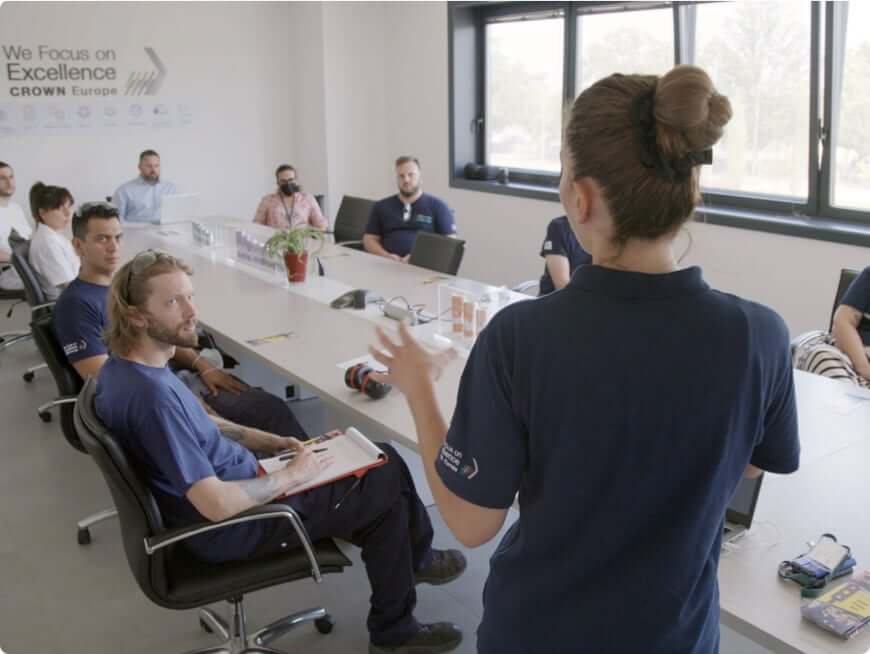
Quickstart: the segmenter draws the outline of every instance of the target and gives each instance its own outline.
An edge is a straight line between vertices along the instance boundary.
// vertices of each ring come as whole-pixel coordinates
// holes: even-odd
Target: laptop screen
[[[753,518],[761,485],[764,476],[763,474],[754,479],[743,477],[740,482],[732,499],[726,511],[726,520],[730,522],[742,525],[748,529],[751,525]]]

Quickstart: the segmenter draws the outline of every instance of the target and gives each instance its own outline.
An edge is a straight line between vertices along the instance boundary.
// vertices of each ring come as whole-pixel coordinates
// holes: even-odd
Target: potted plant
[[[309,225],[302,225],[275,233],[266,243],[266,252],[270,257],[282,256],[285,263],[289,282],[301,282],[305,281],[309,251],[306,247],[306,241],[311,239],[319,242],[315,254],[323,247],[325,233]]]

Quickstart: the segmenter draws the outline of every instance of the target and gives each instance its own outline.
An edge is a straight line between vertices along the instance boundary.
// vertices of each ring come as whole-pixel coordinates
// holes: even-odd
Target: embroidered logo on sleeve
[[[471,457],[471,461],[467,463],[462,463],[463,453],[445,442],[439,453],[439,458],[442,464],[451,471],[460,475],[468,479],[472,479],[478,474],[479,470],[475,457]]]
[[[87,343],[82,338],[81,340],[71,343],[64,345],[63,348],[65,355],[68,356],[81,352],[85,351],[87,348]]]
[[[548,251],[553,249],[552,240],[548,240],[544,242],[543,246],[543,250]]]

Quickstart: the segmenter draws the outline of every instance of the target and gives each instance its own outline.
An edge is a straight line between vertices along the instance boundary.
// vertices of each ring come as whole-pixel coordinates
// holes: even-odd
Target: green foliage
[[[321,250],[323,246],[325,236],[323,232],[309,225],[291,227],[290,229],[276,232],[266,243],[266,252],[271,257],[282,257],[286,252],[291,252],[298,255],[306,250],[306,241],[313,240],[318,242],[317,250],[313,250],[315,254]]]

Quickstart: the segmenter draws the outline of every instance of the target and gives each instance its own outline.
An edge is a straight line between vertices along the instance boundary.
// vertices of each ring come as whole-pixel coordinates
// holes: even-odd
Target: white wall
[[[69,187],[78,201],[104,198],[120,183],[136,176],[138,152],[151,147],[162,155],[163,178],[175,181],[182,191],[202,193],[202,213],[253,216],[259,197],[274,188],[273,170],[279,162],[293,160],[293,85],[290,79],[290,6],[285,3],[121,3],[79,3],[5,2],[0,9],[0,43],[77,48],[115,48],[141,58],[143,46],[153,47],[169,71],[157,98],[190,100],[195,110],[191,127],[70,131],[64,135],[0,136],[0,158],[14,165],[18,182],[17,202],[25,205],[27,190],[36,179]]]
[[[461,236],[468,241],[462,274],[501,285],[538,277],[543,266],[537,254],[547,221],[562,212],[557,203],[451,189],[448,185],[447,5],[442,2],[291,3],[6,3],[0,7],[0,43],[48,43],[62,45],[154,47],[170,68],[161,95],[196,100],[194,126],[180,129],[106,132],[57,136],[0,138],[0,158],[16,165],[20,202],[34,179],[68,185],[79,200],[105,196],[120,182],[134,176],[137,152],[151,146],[163,154],[164,175],[188,190],[203,193],[203,212],[251,216],[261,194],[271,190],[275,164],[286,161],[298,166],[303,184],[314,193],[326,192],[329,216],[333,218],[344,193],[379,198],[394,192],[392,161],[400,154],[414,154],[422,160],[425,189],[443,197],[455,209]],[[712,285],[771,305],[785,317],[794,334],[826,323],[839,268],[870,265],[870,249],[714,226],[693,225],[694,241],[685,262],[702,265]]]
[[[461,274],[497,284],[512,284],[539,276],[543,266],[537,255],[547,222],[562,212],[559,204],[448,188],[448,102],[447,5],[442,2],[387,2],[383,3],[328,3],[322,10],[326,78],[325,91],[330,167],[329,186],[333,216],[341,196],[346,193],[378,198],[395,190],[389,173],[392,159],[399,154],[415,154],[422,160],[425,189],[442,197],[455,209],[460,235],[468,241]],[[710,225],[691,225],[693,243],[684,263],[701,265],[711,285],[772,306],[784,316],[793,334],[826,325],[840,268],[870,266],[870,249]]]

